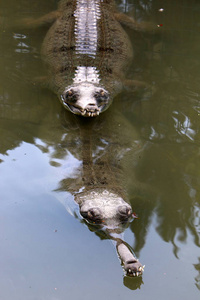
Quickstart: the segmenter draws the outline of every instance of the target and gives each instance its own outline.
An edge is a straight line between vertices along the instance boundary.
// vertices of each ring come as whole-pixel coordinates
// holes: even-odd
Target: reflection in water
[[[76,140],[73,146],[73,155],[77,158],[81,159],[81,165],[72,175],[72,179],[64,179],[60,184],[59,190],[70,191],[75,197],[75,202],[79,205],[80,213],[87,221],[90,225],[90,230],[96,231],[98,235],[102,235],[116,242],[117,251],[122,261],[124,267],[125,273],[131,276],[137,276],[142,274],[143,267],[130,252],[130,246],[124,243],[120,234],[129,223],[132,217],[132,212],[131,207],[128,203],[128,199],[126,195],[126,187],[125,174],[129,174],[139,158],[141,150],[141,146],[133,129],[125,119],[117,112],[114,111],[94,120],[89,119],[85,120],[73,117],[73,121],[69,123],[69,114],[67,114],[64,125],[66,132],[60,143],[60,147],[66,148],[71,152],[68,146],[69,141]],[[124,161],[128,154],[129,160],[129,169],[124,165]],[[134,179],[134,186],[139,189],[137,181]],[[56,151],[53,155],[57,156]],[[95,228],[94,224],[99,226]]]
[[[164,241],[163,246],[172,245],[172,249],[178,263],[178,268],[184,273],[188,272],[185,281],[173,275],[176,267],[171,264],[171,281],[162,279],[162,290],[167,294],[169,290],[177,288],[172,298],[177,299],[181,294],[183,283],[189,288],[191,298],[195,299],[197,287],[200,290],[200,264],[199,260],[200,212],[200,161],[199,134],[200,92],[199,85],[200,79],[199,66],[199,4],[194,1],[179,1],[173,2],[159,1],[128,1],[116,1],[123,11],[128,10],[137,17],[142,18],[147,12],[154,18],[158,24],[163,24],[160,35],[152,36],[136,33],[131,33],[135,51],[135,59],[130,76],[144,77],[146,82],[152,82],[156,88],[152,98],[139,93],[135,95],[128,91],[119,97],[119,103],[115,103],[111,111],[121,110],[139,134],[138,140],[142,140],[145,147],[141,149],[139,163],[131,165],[133,156],[132,152],[123,153],[125,170],[130,169],[125,175],[124,180],[127,184],[128,198],[139,219],[129,224],[129,228],[135,237],[134,241],[129,241],[138,257],[152,245],[153,251],[159,254],[161,249],[147,242],[151,226],[157,230],[154,234]],[[61,117],[59,104],[53,104],[58,101],[49,92],[27,85],[27,81],[21,82],[22,74],[35,75],[41,67],[36,49],[42,40],[36,33],[20,32],[13,33],[3,32],[3,41],[0,45],[1,53],[0,59],[2,83],[0,87],[0,119],[1,130],[0,141],[2,154],[0,158],[2,163],[10,148],[14,151],[24,141],[40,148],[44,156],[48,155],[52,168],[63,172],[63,180],[57,182],[58,188],[67,190],[74,192],[74,183],[77,188],[82,184],[76,180],[82,166],[82,154],[79,127],[73,120]],[[109,141],[113,140],[112,134],[110,139],[105,137],[104,126],[99,119],[99,124],[95,130],[95,136],[100,137],[93,151],[93,158],[101,158],[104,153],[108,153]],[[155,270],[159,258],[153,259],[152,253],[148,253],[148,257],[144,261],[146,268],[143,279],[144,284],[153,283],[151,273],[155,275],[156,280],[161,276],[159,272],[156,278]],[[135,289],[141,285],[141,278],[125,278],[123,283],[131,289]],[[34,13],[38,8],[38,1],[19,1],[24,7],[35,7]],[[138,182],[143,182],[152,188],[152,193],[142,186],[131,188],[136,177]],[[97,225],[85,224],[104,240],[109,237],[96,229]],[[173,259],[169,252],[167,257],[161,256],[160,265],[164,260],[169,262]],[[116,145],[121,144],[126,149],[124,139],[120,138]],[[135,135],[128,130],[126,139],[131,143],[130,136]],[[53,1],[49,1],[48,5],[53,9]],[[155,294],[161,290],[155,285]],[[162,13],[158,11],[161,6],[165,9]],[[118,116],[112,121],[118,123]],[[148,291],[145,295],[141,294],[144,298],[148,296]],[[127,126],[122,125],[125,133]],[[47,13],[47,4],[43,4]],[[23,14],[27,13],[28,9],[24,9]],[[29,51],[24,54],[23,49]]]
[[[130,173],[132,182],[132,192],[136,193],[144,187],[134,179],[133,171],[140,158],[142,147],[132,126],[116,111],[107,112],[105,116],[94,119],[81,119],[64,111],[62,114],[62,127],[57,127],[49,132],[49,127],[44,128],[45,137],[35,140],[36,145],[45,153],[49,152],[51,166],[61,168],[64,176],[56,191],[60,191],[71,192],[74,196],[76,202],[79,206],[80,212],[78,215],[84,217],[90,230],[95,232],[102,239],[110,239],[115,242],[118,254],[121,259],[126,273],[131,276],[137,276],[142,273],[143,267],[132,253],[131,247],[124,242],[121,234],[128,225],[132,218],[131,207],[128,203],[127,190]],[[40,141],[45,139],[45,144]],[[72,213],[76,216],[76,210]],[[69,212],[70,207],[66,207]]]

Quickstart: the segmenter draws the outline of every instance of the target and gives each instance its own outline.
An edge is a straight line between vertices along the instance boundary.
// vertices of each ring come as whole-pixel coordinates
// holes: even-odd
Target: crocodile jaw
[[[97,86],[94,84],[87,82],[81,82],[81,83],[73,85],[69,87],[65,88],[64,92],[61,96],[61,101],[65,108],[66,108],[72,112],[72,113],[86,117],[93,117],[97,116],[103,111],[108,108],[110,104],[110,100],[108,94],[108,92],[102,87]]]

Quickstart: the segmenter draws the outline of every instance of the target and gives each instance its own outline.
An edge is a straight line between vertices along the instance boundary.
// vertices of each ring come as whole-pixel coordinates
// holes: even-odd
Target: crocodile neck
[[[99,84],[100,81],[99,76],[99,71],[96,67],[90,66],[89,67],[83,66],[77,66],[75,70],[75,74],[73,78],[73,83],[76,84],[83,82],[91,83],[95,84]]]

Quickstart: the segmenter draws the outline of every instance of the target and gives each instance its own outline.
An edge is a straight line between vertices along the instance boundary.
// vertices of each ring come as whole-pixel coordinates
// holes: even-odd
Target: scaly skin
[[[100,113],[108,108],[112,101],[114,96],[120,92],[122,88],[122,80],[124,76],[124,72],[132,58],[132,48],[128,37],[117,19],[117,13],[115,9],[113,0],[60,0],[58,11],[55,14],[56,20],[50,28],[44,40],[42,48],[42,55],[49,68],[49,81],[52,88],[58,95],[64,107],[76,114],[88,117],[96,116]]]

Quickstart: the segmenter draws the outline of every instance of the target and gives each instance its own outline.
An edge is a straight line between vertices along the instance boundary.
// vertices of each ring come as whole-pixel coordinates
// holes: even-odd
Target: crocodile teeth
[[[86,109],[83,110],[82,108],[80,111],[82,116],[93,117],[98,116],[100,114],[99,110],[96,110],[90,111]]]

